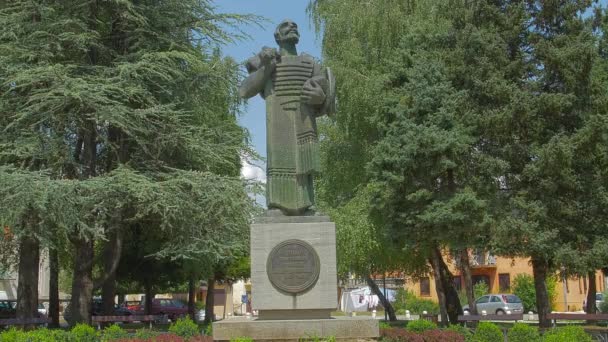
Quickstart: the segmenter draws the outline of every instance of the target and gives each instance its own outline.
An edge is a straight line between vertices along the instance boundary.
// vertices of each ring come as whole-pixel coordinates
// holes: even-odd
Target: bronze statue
[[[278,209],[284,214],[289,216],[311,214],[314,203],[313,176],[318,169],[318,143],[316,117],[333,114],[335,110],[335,81],[329,69],[321,66],[310,56],[306,54],[297,55],[296,45],[300,39],[297,24],[290,20],[285,20],[276,27],[275,39],[279,46],[279,51],[273,48],[263,47],[260,53],[246,61],[246,65],[249,75],[240,88],[240,97],[249,98],[259,93],[266,102],[267,134],[267,181],[266,196],[269,210]]]

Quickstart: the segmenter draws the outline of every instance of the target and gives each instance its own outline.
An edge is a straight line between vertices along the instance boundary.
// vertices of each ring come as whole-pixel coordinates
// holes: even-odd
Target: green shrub
[[[212,324],[209,324],[205,326],[203,330],[204,335],[208,336],[212,336],[213,335],[213,331]]]
[[[599,306],[599,310],[603,313],[608,313],[608,290],[606,290],[603,294],[603,300],[600,304]]]
[[[115,324],[111,325],[112,326],[107,327],[102,331],[101,336],[101,341],[104,342],[128,337],[128,333],[119,326]]]
[[[253,342],[253,339],[248,337],[236,337],[238,338],[233,338],[229,341],[232,342]]]
[[[78,324],[72,328],[71,333],[76,340],[80,342],[97,342],[97,334],[96,330],[92,327],[86,324]]]
[[[154,337],[158,336],[159,334],[157,331],[145,328],[141,328],[136,331],[134,337],[138,339],[141,339],[146,340],[151,339]]]
[[[72,333],[61,330],[51,330],[44,328],[39,329],[27,332],[25,335],[27,342],[76,342],[76,339]],[[0,341],[4,341],[4,340],[0,338]]]
[[[532,311],[537,312],[536,303],[536,295],[533,277],[527,274],[518,274],[513,281],[513,294],[517,295],[522,301],[525,312]],[[546,279],[548,295],[551,309],[553,308],[556,295],[556,287],[557,281],[555,277],[551,276]]]
[[[10,329],[0,333],[0,341],[3,342],[25,342],[26,340],[26,335],[25,333],[21,331],[16,329],[15,327],[11,327]]]
[[[480,322],[477,327],[470,341],[475,342],[503,342],[504,340],[503,334],[500,328],[496,325],[492,323],[488,322]]]
[[[579,342],[592,342],[593,340],[591,336],[585,332],[583,328],[579,326],[565,326],[548,331],[544,336],[543,342],[570,342],[574,341]]]
[[[430,300],[424,299],[419,298],[411,291],[400,288],[396,294],[396,299],[393,304],[393,308],[400,314],[405,314],[405,310],[409,310],[413,314],[422,314],[423,311],[426,311],[430,314],[439,314],[439,308],[438,304]]]
[[[437,325],[434,323],[430,321],[422,319],[418,319],[418,320],[409,321],[406,326],[406,329],[413,332],[421,332],[429,330],[437,329]]]
[[[508,342],[540,342],[541,338],[537,328],[523,323],[515,323],[513,327],[508,331]]]
[[[169,332],[173,333],[181,337],[187,338],[199,335],[199,329],[197,324],[192,321],[189,317],[179,319],[173,324],[169,327]]]
[[[484,281],[482,281],[475,284],[473,292],[474,292],[474,298],[476,299],[480,297],[489,293],[489,288],[488,284]],[[466,292],[463,288],[458,294],[459,299],[461,304],[463,305],[468,304],[468,299],[466,293]]]
[[[467,328],[461,325],[455,324],[457,325],[449,325],[445,330],[449,331],[453,331],[465,337],[465,340],[469,340],[473,335],[473,334],[470,329]]]
[[[379,328],[382,329],[387,329],[391,328],[391,325],[388,323],[384,321],[380,321],[379,324]]]

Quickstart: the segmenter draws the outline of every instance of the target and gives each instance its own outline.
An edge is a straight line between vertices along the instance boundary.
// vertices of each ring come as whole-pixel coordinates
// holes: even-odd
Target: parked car
[[[94,299],[92,304],[91,315],[94,316],[100,316],[105,315],[103,309],[103,302],[99,299]],[[115,304],[113,312],[110,314],[113,316],[129,316],[134,314],[134,312],[124,307]],[[72,316],[71,309],[70,305],[68,304],[64,311],[63,317],[66,321],[70,322]]]
[[[186,304],[179,300],[174,299],[152,298],[151,315],[167,315],[168,318],[174,321],[178,318],[187,316],[188,312],[188,308]],[[142,307],[146,307],[142,303]]]
[[[16,302],[14,301],[4,300],[0,300],[0,319],[8,319],[15,318],[16,316]]]
[[[600,313],[602,312],[600,306],[603,301],[604,301],[604,297],[603,293],[596,293],[596,313]],[[583,301],[583,310],[587,311],[586,310],[586,301],[587,300]]]
[[[523,313],[523,305],[521,300],[518,296],[511,294],[488,294],[479,298],[475,301],[478,314],[481,314],[483,310],[488,314],[495,314],[500,315],[508,313],[516,314]],[[464,305],[462,310],[466,313],[470,312],[468,305]]]
[[[17,302],[13,300],[0,300],[0,319],[15,319],[17,316],[17,312],[16,308],[17,306]],[[39,309],[35,314],[35,318],[47,318],[46,313],[42,313]],[[42,326],[46,326],[46,323],[40,325]]]
[[[143,311],[143,307],[139,301],[127,301],[123,303],[123,306],[127,308],[129,310],[133,312],[138,312]]]
[[[37,311],[40,312],[38,313],[46,316],[48,315],[48,311],[46,307],[41,303],[38,304],[38,308]]]

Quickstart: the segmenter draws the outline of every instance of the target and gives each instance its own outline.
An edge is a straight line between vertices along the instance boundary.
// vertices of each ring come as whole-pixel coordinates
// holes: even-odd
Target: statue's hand
[[[259,54],[260,59],[263,66],[270,66],[276,63],[276,60],[278,55],[278,51],[274,48],[267,47],[263,47],[261,52]]]
[[[304,84],[301,97],[301,101],[313,105],[320,105],[325,101],[326,95],[322,88],[316,80],[310,79]]]

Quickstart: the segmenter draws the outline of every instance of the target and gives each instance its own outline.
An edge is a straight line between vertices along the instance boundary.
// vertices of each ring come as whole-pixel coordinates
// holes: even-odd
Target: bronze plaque
[[[270,282],[279,290],[287,293],[294,294],[302,293],[313,287],[318,279],[320,270],[320,263],[318,255],[312,246],[306,242],[301,240],[294,239],[284,241],[275,246],[270,253],[267,260],[267,272]]]

